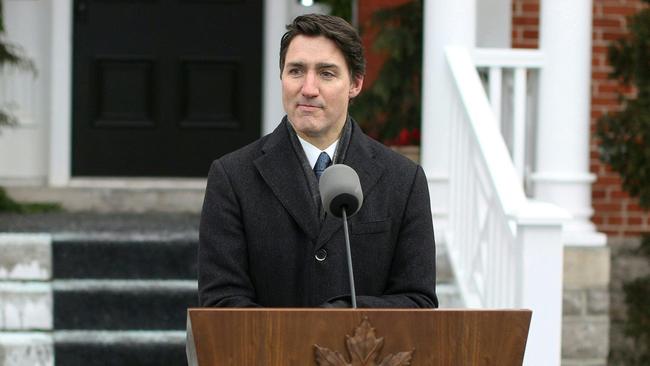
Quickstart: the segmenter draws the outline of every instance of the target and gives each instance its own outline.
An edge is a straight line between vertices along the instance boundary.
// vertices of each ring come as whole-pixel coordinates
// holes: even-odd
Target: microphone
[[[335,164],[324,170],[319,180],[319,188],[323,206],[327,213],[343,220],[347,259],[351,294],[352,308],[357,308],[351,253],[347,220],[347,216],[352,216],[358,212],[363,202],[363,195],[358,175],[355,170],[348,166],[343,164]]]
[[[343,164],[334,164],[326,169],[321,176],[319,182],[319,187],[322,203],[327,213],[341,219],[344,207],[348,217],[352,216],[358,212],[363,202],[363,195],[358,175],[355,170],[348,166]]]

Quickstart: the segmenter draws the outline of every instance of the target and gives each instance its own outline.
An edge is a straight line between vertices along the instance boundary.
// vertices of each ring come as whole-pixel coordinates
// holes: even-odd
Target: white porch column
[[[535,198],[556,204],[568,210],[574,217],[565,226],[564,245],[605,245],[605,236],[596,232],[594,226],[589,220],[593,213],[591,202],[591,185],[595,178],[589,171],[590,102],[592,16],[592,0],[542,0],[540,14],[540,48],[545,56],[545,63],[540,76],[539,120],[536,148],[536,172],[532,175]]]
[[[291,20],[291,9],[293,5],[292,0],[288,0],[274,4],[269,0],[264,1],[264,49],[263,72],[263,93],[261,134],[262,136],[272,132],[279,123],[284,114],[282,103],[279,61],[280,41],[282,36],[286,30],[285,27]]]
[[[449,119],[448,96],[445,89],[449,75],[445,63],[444,48],[451,45],[462,46],[472,49],[475,45],[476,13],[476,0],[430,0],[424,2],[423,66],[421,163],[428,178],[434,222],[437,238],[443,238],[438,233],[444,229],[447,219],[449,168]]]

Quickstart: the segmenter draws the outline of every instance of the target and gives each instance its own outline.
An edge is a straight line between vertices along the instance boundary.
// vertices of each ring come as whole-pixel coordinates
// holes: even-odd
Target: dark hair
[[[353,79],[364,76],[366,63],[362,44],[358,32],[347,22],[343,19],[335,16],[319,14],[309,14],[296,17],[292,23],[286,26],[287,31],[283,36],[281,40],[280,57],[280,73],[283,70],[287,51],[291,42],[297,35],[314,36],[323,36],[334,42],[345,58],[347,66]]]

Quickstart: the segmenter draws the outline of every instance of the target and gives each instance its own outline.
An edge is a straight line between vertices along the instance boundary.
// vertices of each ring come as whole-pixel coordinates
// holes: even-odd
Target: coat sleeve
[[[435,290],[436,275],[435,254],[435,245],[431,209],[428,188],[424,171],[418,165],[402,217],[386,290],[381,296],[357,296],[357,307],[378,308],[430,308],[439,306]]]
[[[255,303],[255,291],[248,274],[248,255],[244,227],[242,221],[241,208],[227,172],[220,161],[216,160],[210,168],[199,228],[198,269],[199,304],[204,307],[253,307],[260,306]]]

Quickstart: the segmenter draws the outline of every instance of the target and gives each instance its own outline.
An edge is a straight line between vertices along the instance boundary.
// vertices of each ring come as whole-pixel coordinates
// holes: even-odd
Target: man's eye
[[[301,72],[301,70],[296,68],[291,68],[293,69],[289,69],[288,72],[289,75],[299,75]]]
[[[336,75],[332,72],[328,71],[324,71],[322,72],[321,73],[322,77],[327,78],[334,78],[335,76]]]

